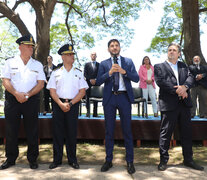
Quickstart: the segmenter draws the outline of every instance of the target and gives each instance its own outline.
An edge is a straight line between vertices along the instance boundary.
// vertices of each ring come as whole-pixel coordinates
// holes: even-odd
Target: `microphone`
[[[118,64],[118,60],[117,62],[118,59],[116,55],[113,57],[114,64]]]

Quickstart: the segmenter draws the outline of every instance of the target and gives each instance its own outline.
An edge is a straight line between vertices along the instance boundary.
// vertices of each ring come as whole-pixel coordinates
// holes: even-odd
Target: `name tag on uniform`
[[[19,67],[14,68],[16,67],[10,69],[15,70],[19,69],[17,68]]]
[[[38,71],[34,70],[30,70],[33,72],[38,73]]]

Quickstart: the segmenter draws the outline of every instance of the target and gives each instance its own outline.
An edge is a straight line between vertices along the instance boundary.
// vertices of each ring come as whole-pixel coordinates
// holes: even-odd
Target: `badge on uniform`
[[[38,73],[38,71],[32,70],[30,71],[37,73]]]

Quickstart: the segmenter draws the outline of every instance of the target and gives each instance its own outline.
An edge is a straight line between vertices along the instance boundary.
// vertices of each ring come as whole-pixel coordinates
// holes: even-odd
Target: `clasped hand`
[[[23,103],[27,101],[29,99],[25,97],[29,95],[27,94],[29,93],[17,92],[15,94],[16,99],[19,103]]]
[[[68,102],[62,102],[60,106],[60,108],[61,108],[63,112],[68,112],[70,110],[70,106]]]
[[[109,72],[109,75],[111,75],[115,72],[120,72],[118,73],[124,74],[127,72],[117,64],[113,64]]]
[[[173,87],[178,89],[176,89],[176,93],[179,94],[177,95],[183,98],[181,99],[187,98],[188,97],[188,93],[186,92],[187,88],[183,85],[178,85],[176,86]]]

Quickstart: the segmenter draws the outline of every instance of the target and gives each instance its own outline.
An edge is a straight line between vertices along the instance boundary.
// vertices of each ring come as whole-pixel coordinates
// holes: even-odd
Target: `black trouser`
[[[76,145],[77,129],[78,117],[79,103],[74,104],[71,108],[69,112],[63,112],[59,106],[54,101],[53,114],[53,156],[54,160],[52,160],[56,163],[62,163],[63,150],[64,140],[65,137],[66,141],[66,150],[67,154],[68,162],[77,162],[76,153]]]
[[[23,118],[24,127],[27,139],[28,146],[27,153],[27,158],[29,162],[35,162],[39,154],[38,143],[38,121],[39,99],[39,94],[34,96],[30,97],[27,102],[23,103],[19,103],[14,96],[6,91],[5,95],[6,97],[4,112],[5,112],[6,126],[6,156],[8,161],[11,162],[15,162],[17,158],[19,153],[18,146],[18,136],[20,123],[21,115]]]
[[[52,107],[53,101],[53,100],[50,95],[50,91],[47,89],[46,88],[46,84],[45,82],[44,93],[44,105],[45,111],[47,111],[48,113],[49,109],[49,101],[51,98],[51,111],[52,109],[53,105]]]
[[[90,109],[89,106],[90,106],[89,102],[89,98],[91,95],[91,91],[90,86],[86,91],[86,102],[87,114],[90,114],[89,109]],[[97,116],[97,112],[98,102],[93,102],[93,116]]]
[[[167,163],[169,159],[169,155],[168,153],[171,137],[176,125],[176,123],[178,123],[180,132],[180,137],[184,159],[186,161],[192,161],[193,152],[192,151],[192,132],[191,117],[190,108],[186,107],[181,100],[175,110],[171,111],[162,111],[161,114],[161,118],[160,137],[159,141],[160,153],[160,161]]]

